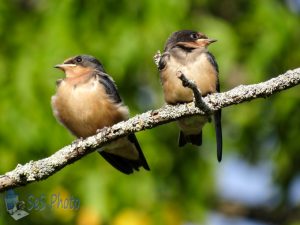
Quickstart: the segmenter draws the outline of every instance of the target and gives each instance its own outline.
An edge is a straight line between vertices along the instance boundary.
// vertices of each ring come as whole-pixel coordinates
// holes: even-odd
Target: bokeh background
[[[200,31],[219,41],[209,47],[219,63],[222,92],[239,85],[261,82],[300,65],[300,2],[296,0],[277,1],[213,0],[163,0],[126,1],[122,0],[63,0],[9,0],[0,0],[0,174],[15,168],[18,163],[22,164],[49,156],[62,147],[71,143],[74,139],[53,117],[49,101],[55,90],[55,81],[63,76],[63,72],[53,69],[54,65],[71,56],[83,53],[94,55],[102,61],[107,72],[112,75],[126,104],[131,108],[131,116],[164,105],[158,73],[152,59],[157,50],[162,50],[166,39],[172,32],[182,29],[191,29]],[[108,164],[96,153],[91,154],[57,173],[46,180],[15,189],[24,202],[30,215],[16,222],[5,212],[4,193],[0,195],[0,224],[126,225],[199,225],[249,225],[280,224],[295,225],[300,224],[300,88],[296,87],[271,97],[225,108],[223,112],[224,155],[222,163],[217,163],[214,131],[211,123],[204,128],[204,142],[202,147],[188,146],[182,149],[177,148],[178,129],[175,122],[136,134],[151,167],[151,172],[141,171],[129,176],[123,175]],[[50,205],[52,197],[59,195],[62,200],[77,198],[81,206],[76,210],[55,205],[44,208],[44,203]]]

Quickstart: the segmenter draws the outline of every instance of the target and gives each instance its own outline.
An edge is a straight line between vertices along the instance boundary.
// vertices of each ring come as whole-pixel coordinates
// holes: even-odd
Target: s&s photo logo
[[[20,201],[19,198],[18,194],[12,189],[11,189],[5,192],[5,199],[4,197],[6,209],[7,211],[13,219],[18,220],[30,214],[24,210],[25,206],[25,202],[24,201]]]

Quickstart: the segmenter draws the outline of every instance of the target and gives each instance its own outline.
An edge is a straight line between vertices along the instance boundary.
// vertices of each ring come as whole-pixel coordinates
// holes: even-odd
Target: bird
[[[183,86],[181,81],[178,77],[179,73],[184,74],[187,79],[194,81],[202,96],[205,96],[216,92],[220,92],[219,75],[218,65],[213,55],[208,51],[207,47],[212,43],[216,42],[217,40],[208,38],[204,33],[191,30],[182,30],[172,33],[168,38],[164,47],[164,50],[158,62],[158,69],[160,73],[160,79],[162,84],[165,102],[174,105],[182,103],[193,102],[193,93],[191,89]],[[187,118],[179,119],[178,122],[180,130],[179,139],[179,148],[189,143],[199,146],[202,146],[202,127],[211,120],[210,117],[197,115]],[[217,110],[214,114],[215,129],[217,145],[217,158],[219,162],[222,160],[222,138],[221,115],[221,110]]]
[[[52,96],[51,103],[54,115],[58,121],[69,130],[72,134],[78,138],[84,138],[96,134],[99,129],[105,128],[129,118],[129,111],[127,106],[123,102],[119,94],[116,86],[111,76],[106,73],[102,64],[99,60],[92,56],[88,55],[78,55],[67,59],[61,64],[53,66],[65,72],[65,78],[57,80],[56,84],[57,88],[55,95]],[[137,139],[134,133],[118,139],[110,143],[98,150],[102,157],[118,170],[126,174],[130,174],[142,167],[146,170],[150,170],[148,164]]]

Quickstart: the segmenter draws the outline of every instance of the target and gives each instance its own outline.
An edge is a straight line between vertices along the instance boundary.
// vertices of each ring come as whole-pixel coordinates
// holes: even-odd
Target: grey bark
[[[43,180],[57,172],[66,166],[93,152],[98,148],[118,138],[131,133],[153,128],[162,124],[168,123],[183,117],[187,117],[195,114],[204,115],[206,110],[202,110],[196,107],[194,103],[190,103],[172,106],[166,105],[158,109],[149,111],[135,116],[129,120],[118,123],[111,127],[103,129],[97,134],[82,140],[78,140],[67,146],[59,150],[49,157],[35,161],[31,161],[23,165],[18,164],[15,169],[0,176],[0,191],[21,186],[37,181]],[[203,101],[208,108],[211,114],[218,109],[259,98],[265,98],[276,93],[295,86],[300,83],[300,68],[288,71],[277,77],[261,83],[250,85],[241,85],[227,92],[213,94],[202,98]]]

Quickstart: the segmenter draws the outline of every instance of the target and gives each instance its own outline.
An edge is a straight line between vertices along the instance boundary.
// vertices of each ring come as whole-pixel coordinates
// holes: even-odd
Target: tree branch
[[[12,188],[25,185],[29,183],[45,179],[70,164],[93,152],[97,149],[114,140],[130,133],[137,132],[148,129],[185,117],[197,114],[204,116],[205,112],[194,105],[194,103],[187,103],[174,106],[166,105],[159,109],[153,110],[137,115],[129,120],[118,123],[111,127],[103,129],[97,134],[82,140],[78,140],[72,144],[61,149],[47,158],[35,161],[31,161],[23,165],[18,164],[15,169],[0,176],[0,192]],[[265,98],[276,93],[300,84],[300,68],[294,70],[290,70],[283,74],[277,77],[261,83],[250,85],[241,85],[229,91],[222,93],[216,93],[205,97],[203,100],[211,112],[232,105],[259,98]]]
[[[300,220],[300,205],[292,206],[281,206],[273,207],[269,205],[267,206],[248,206],[248,205],[231,201],[223,201],[215,202],[215,209],[219,212],[230,217],[238,217],[247,218],[263,222],[270,224],[291,224]]]

